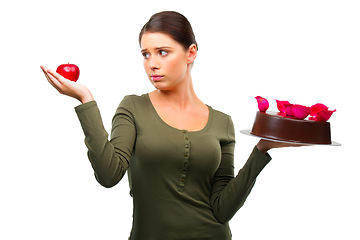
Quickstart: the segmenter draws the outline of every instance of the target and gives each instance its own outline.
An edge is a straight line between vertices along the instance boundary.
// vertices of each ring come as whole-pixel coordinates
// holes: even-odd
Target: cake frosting
[[[261,137],[277,140],[297,143],[314,144],[331,144],[330,122],[322,122],[310,120],[301,120],[293,118],[288,117],[284,117],[281,113],[268,111],[266,112],[262,112],[258,111],[256,115],[255,120],[253,126],[251,130],[251,134]]]

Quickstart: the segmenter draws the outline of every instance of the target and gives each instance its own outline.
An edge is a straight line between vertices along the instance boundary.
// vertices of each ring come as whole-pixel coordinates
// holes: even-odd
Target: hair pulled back
[[[190,23],[186,17],[179,13],[174,11],[165,11],[154,14],[149,20],[143,27],[140,32],[139,37],[139,42],[141,45],[141,39],[144,34],[148,32],[157,33],[155,32],[163,33],[168,35],[183,46],[186,50],[191,44],[195,44],[198,50],[198,47],[193,30]]]

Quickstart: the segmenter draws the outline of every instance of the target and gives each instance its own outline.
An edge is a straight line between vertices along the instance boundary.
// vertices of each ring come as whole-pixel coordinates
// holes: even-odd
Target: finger
[[[43,71],[45,75],[45,76],[50,84],[60,92],[62,92],[61,88],[62,84],[54,77],[52,76],[54,75],[49,74],[49,71],[52,71],[43,66],[41,66],[41,68]]]
[[[61,94],[62,92],[62,88],[63,84],[57,79],[51,75],[49,73],[48,77],[49,75],[49,81],[52,86],[53,84],[53,88],[54,86]]]
[[[61,83],[64,78],[59,74],[55,71],[50,69],[47,69],[47,73],[55,79],[59,81]]]
[[[54,88],[60,92],[60,91],[59,87],[54,84],[49,78],[48,81]]]
[[[50,75],[49,77],[48,69],[44,66],[40,66],[40,67],[44,73],[46,78],[49,80],[50,80]]]
[[[48,74],[47,70],[43,70],[45,76],[49,82],[49,83],[53,84],[54,83],[54,79],[56,81],[54,78]]]
[[[57,87],[61,89],[61,91],[66,90],[62,88],[66,87],[65,88],[72,84],[75,84],[72,81],[65,78],[56,72],[50,69],[47,69],[48,74],[52,81]]]
[[[54,85],[48,74],[46,70],[42,69],[43,72],[47,80],[50,84],[54,86]]]
[[[46,72],[46,67],[44,65],[40,65],[40,68],[44,71],[45,70]]]
[[[58,91],[61,92],[61,88],[60,90],[61,85],[55,80],[51,80],[49,76],[48,78],[48,82]]]
[[[47,74],[47,68],[46,67],[41,65],[40,67],[44,74],[47,79],[49,80],[49,78]]]

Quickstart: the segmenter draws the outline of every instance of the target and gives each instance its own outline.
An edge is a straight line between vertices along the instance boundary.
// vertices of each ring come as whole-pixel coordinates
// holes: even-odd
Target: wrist
[[[94,100],[94,99],[91,93],[90,92],[80,97],[78,100],[83,104]]]
[[[256,146],[258,149],[260,151],[264,153],[267,153],[271,148],[267,143],[266,141],[260,140]]]

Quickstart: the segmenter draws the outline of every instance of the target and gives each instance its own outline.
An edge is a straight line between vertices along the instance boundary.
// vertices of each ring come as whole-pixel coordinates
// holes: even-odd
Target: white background
[[[251,127],[257,108],[255,96],[260,95],[270,100],[270,110],[276,111],[275,98],[309,106],[319,101],[337,110],[330,119],[333,140],[343,143],[341,147],[318,146],[286,149],[275,149],[270,151],[273,160],[260,175],[252,192],[244,206],[231,221],[233,239],[257,240],[262,239],[360,239],[359,226],[359,181],[359,157],[358,153],[359,119],[358,88],[360,56],[360,7],[358,1],[338,0],[208,1],[185,0],[179,1],[87,1],[65,0],[59,1],[13,1],[0,2],[0,50],[1,156],[0,239],[127,239],[131,228],[132,204],[126,176],[115,188],[106,189],[97,184],[87,158],[82,131],[73,107],[79,105],[77,101],[57,93],[46,80],[39,66],[43,64],[54,70],[60,64],[69,62],[77,64],[81,70],[79,82],[89,87],[98,103],[106,129],[110,130],[112,117],[118,104],[125,95],[146,93],[153,90],[144,73],[138,41],[138,32],[152,14],[164,10],[175,10],[184,14],[192,23],[199,46],[199,53],[193,69],[193,78],[196,92],[205,103],[232,116],[237,134],[236,171],[242,167],[258,139],[240,134],[240,130]]]

